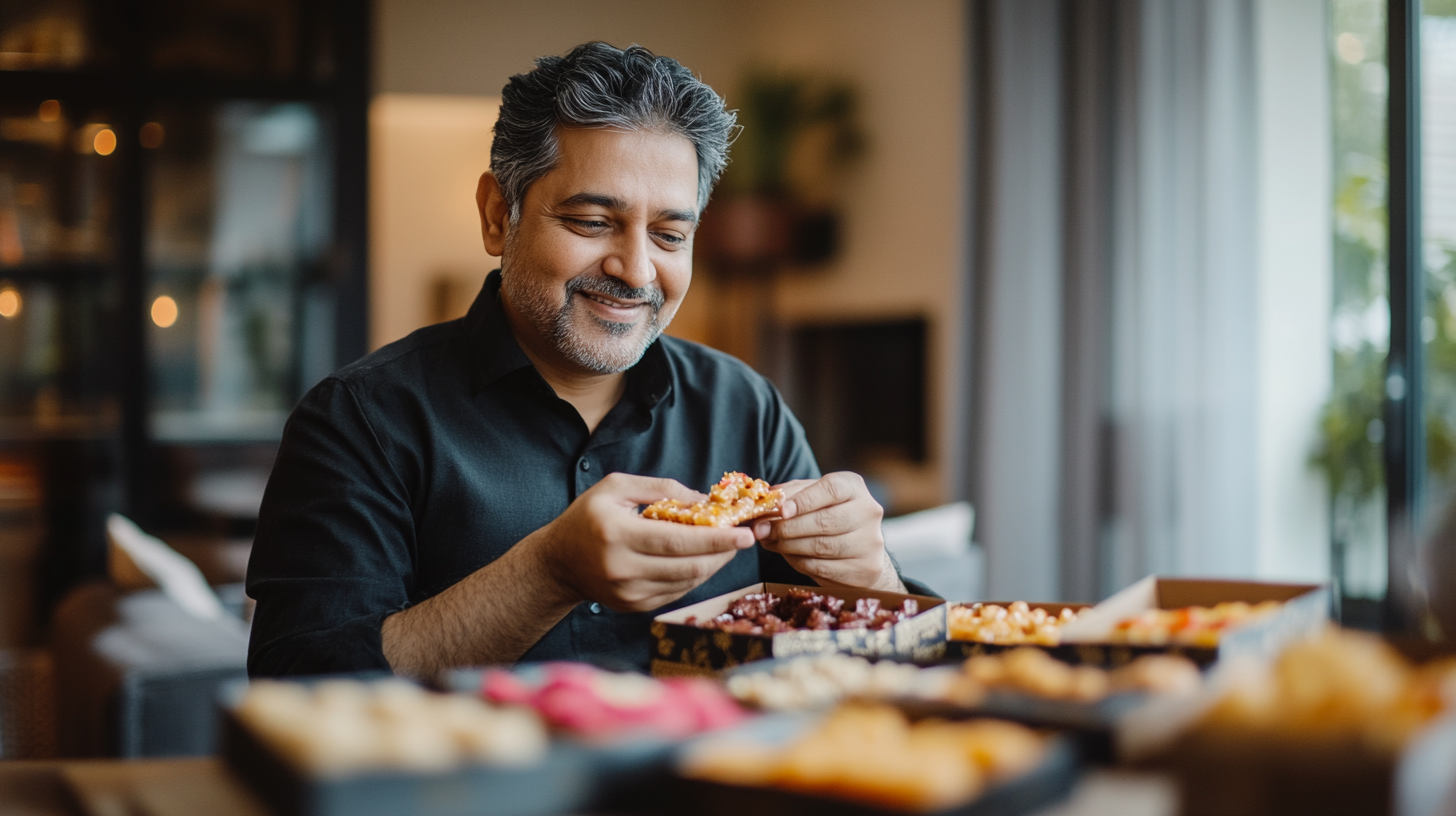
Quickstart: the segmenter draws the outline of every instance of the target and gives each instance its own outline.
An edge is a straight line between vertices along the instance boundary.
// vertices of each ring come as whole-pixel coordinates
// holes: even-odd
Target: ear
[[[491,172],[487,171],[481,175],[477,186],[476,201],[481,220],[481,226],[484,248],[489,255],[499,257],[503,254],[509,217],[509,208],[499,183]]]

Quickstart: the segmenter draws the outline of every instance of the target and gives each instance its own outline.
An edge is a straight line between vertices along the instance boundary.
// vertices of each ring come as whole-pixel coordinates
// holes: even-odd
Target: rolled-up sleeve
[[[409,605],[413,576],[414,529],[408,493],[349,383],[330,377],[310,391],[290,416],[260,510],[259,525],[247,574],[247,593],[256,600],[247,667],[251,676],[280,676],[390,668],[382,649],[381,628],[385,618]]]

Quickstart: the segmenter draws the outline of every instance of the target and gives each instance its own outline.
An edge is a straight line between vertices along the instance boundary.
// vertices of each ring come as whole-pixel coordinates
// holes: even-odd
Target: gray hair
[[[684,136],[695,146],[698,165],[698,212],[702,211],[727,162],[728,148],[736,127],[736,113],[726,110],[723,98],[674,59],[657,56],[637,44],[621,50],[600,41],[577,46],[565,55],[537,58],[535,70],[513,76],[505,86],[491,151],[491,168],[508,203],[511,223],[518,221],[527,188],[556,165],[559,155],[556,127],[640,129],[659,130]]]

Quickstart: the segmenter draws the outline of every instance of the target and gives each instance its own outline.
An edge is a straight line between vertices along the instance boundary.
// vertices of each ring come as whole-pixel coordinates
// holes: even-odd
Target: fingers
[[[789,495],[783,503],[782,516],[786,519],[820,510],[827,507],[847,502],[857,497],[870,498],[862,477],[852,472],[844,471],[828,474]]]
[[[876,522],[881,516],[878,506],[870,502],[847,502],[808,513],[800,513],[794,517],[765,522],[770,529],[763,535],[764,540],[789,541],[802,538],[843,536],[858,531]],[[759,533],[759,526],[755,524],[755,533]]]
[[[751,531],[745,528],[721,528],[680,524],[653,520],[641,520],[637,527],[641,532],[632,537],[629,544],[634,551],[646,555],[677,558],[736,552],[753,545],[755,538]]]
[[[782,491],[786,498],[793,496],[800,492],[805,488],[815,483],[818,480],[808,479],[800,479],[772,486],[773,489]]]
[[[644,558],[637,580],[658,585],[685,585],[687,589],[696,586],[711,577],[736,556],[736,552],[676,558]]]
[[[619,473],[611,473],[593,488],[605,491],[620,501],[634,505],[641,504],[649,504],[665,498],[688,502],[695,502],[705,500],[707,496],[685,486],[673,479],[662,477],[650,477]]]
[[[859,557],[863,548],[855,546],[855,541],[841,536],[812,536],[786,539],[771,538],[762,542],[765,548],[783,555],[819,559],[833,560]]]

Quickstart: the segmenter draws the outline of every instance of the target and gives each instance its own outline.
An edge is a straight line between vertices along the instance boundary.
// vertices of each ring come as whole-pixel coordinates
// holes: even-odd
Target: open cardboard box
[[[1232,655],[1247,655],[1258,658],[1274,657],[1287,643],[1314,633],[1328,621],[1331,599],[1328,585],[1227,580],[1172,578],[1149,576],[1127,587],[1063,627],[1057,657],[1075,653],[1075,662],[1106,666],[1122,665],[1144,654],[1179,654],[1204,667]],[[1117,624],[1148,609],[1174,609],[1190,606],[1211,606],[1223,602],[1241,601],[1253,604],[1273,600],[1284,604],[1279,611],[1226,631],[1215,648],[1176,644],[1156,645],[1136,645],[1113,642],[1112,631]]]
[[[651,671],[657,676],[693,674],[708,675],[743,663],[775,657],[840,652],[864,656],[930,662],[940,659],[945,649],[946,617],[945,600],[931,597],[853,588],[801,587],[844,599],[849,605],[862,598],[878,598],[885,607],[898,608],[907,597],[918,601],[920,614],[885,629],[799,630],[771,635],[746,635],[705,628],[686,623],[690,616],[705,622],[726,611],[733,601],[746,595],[765,592],[783,595],[794,585],[762,582],[655,617],[651,630],[656,642]]]
[[[954,638],[948,623],[946,648],[944,659],[948,661],[961,660],[980,655],[1000,653],[1031,644],[992,643]],[[1091,604],[1066,603],[1028,602],[1027,605],[1031,610],[1042,609],[1050,615],[1059,615],[1066,607],[1078,612],[1091,608]],[[1037,646],[1071,662],[1075,662],[1075,656],[1065,657],[1053,651],[1053,647]],[[1012,602],[999,601],[978,602],[987,605],[993,604],[1008,608]],[[949,619],[950,609],[959,606],[971,606],[973,603],[957,603],[949,605],[947,613]]]

